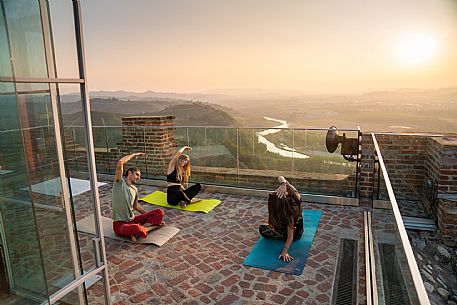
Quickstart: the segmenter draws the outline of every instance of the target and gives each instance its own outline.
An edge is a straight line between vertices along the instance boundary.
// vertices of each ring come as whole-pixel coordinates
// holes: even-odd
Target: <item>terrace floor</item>
[[[178,227],[181,231],[160,248],[153,245],[136,244],[109,239],[105,240],[109,265],[110,281],[113,305],[128,304],[331,304],[332,292],[340,238],[350,238],[358,241],[358,260],[357,265],[358,275],[357,304],[365,304],[365,276],[363,218],[363,209],[356,207],[304,203],[304,209],[321,209],[323,213],[303,274],[296,276],[243,266],[243,261],[259,237],[257,227],[267,219],[267,207],[266,198],[203,192],[199,198],[218,198],[223,202],[208,214],[189,212],[165,208],[165,221],[169,224]],[[110,217],[111,183],[100,188],[100,196],[103,216]],[[95,284],[89,290],[89,304],[103,304],[103,290],[100,284]],[[145,185],[139,185],[140,194],[145,195],[159,188]],[[89,209],[80,208],[75,212],[78,220],[89,214]],[[149,204],[142,204],[147,211],[157,207]],[[85,195],[80,195],[78,201],[85,201]],[[85,256],[84,247],[81,255]]]

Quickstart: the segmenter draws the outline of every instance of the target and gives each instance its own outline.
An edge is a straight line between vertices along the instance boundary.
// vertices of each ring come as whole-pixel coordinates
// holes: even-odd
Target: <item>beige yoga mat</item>
[[[137,238],[136,243],[149,244],[154,244],[160,247],[180,231],[181,230],[177,228],[169,225],[163,227],[156,230],[151,231],[146,238]],[[96,235],[95,234],[95,230],[94,215],[92,214],[76,222],[76,226],[78,231]],[[131,238],[117,236],[113,231],[112,226],[113,221],[114,220],[101,216],[104,235],[106,237],[118,240],[127,241],[131,242]]]

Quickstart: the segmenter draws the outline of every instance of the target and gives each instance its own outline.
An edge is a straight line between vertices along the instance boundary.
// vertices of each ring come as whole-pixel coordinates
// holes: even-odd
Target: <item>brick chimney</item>
[[[147,173],[149,178],[153,178],[153,176],[161,176],[165,175],[166,169],[171,158],[176,148],[174,141],[174,132],[175,128],[174,123],[175,116],[171,115],[165,116],[144,116],[128,117],[122,118],[122,141],[120,144],[121,154],[123,155],[135,152],[145,152],[145,159],[142,160],[138,159],[134,164],[142,169],[143,173]]]

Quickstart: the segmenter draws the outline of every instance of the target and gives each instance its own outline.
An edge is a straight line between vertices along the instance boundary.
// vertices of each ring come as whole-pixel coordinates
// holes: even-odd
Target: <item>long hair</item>
[[[183,184],[185,183],[187,188],[188,182],[188,180],[191,173],[191,169],[190,160],[189,156],[185,154],[182,154],[178,157],[176,165],[177,173],[177,179]],[[181,164],[183,160],[187,160],[187,164],[183,167],[182,168]]]
[[[286,231],[288,225],[293,223],[293,218],[295,218],[299,212],[299,209],[296,207],[299,206],[300,200],[296,196],[290,195],[280,198],[274,193],[270,193],[268,199],[268,210],[269,216],[268,223],[274,230],[282,232]]]

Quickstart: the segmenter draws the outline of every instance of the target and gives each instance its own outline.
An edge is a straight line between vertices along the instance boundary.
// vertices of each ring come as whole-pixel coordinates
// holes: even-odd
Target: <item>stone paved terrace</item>
[[[243,266],[242,262],[259,237],[257,227],[267,219],[267,206],[265,198],[241,195],[202,192],[200,198],[218,198],[223,202],[208,214],[188,212],[172,209],[165,209],[165,221],[181,229],[179,233],[160,248],[153,245],[144,245],[106,239],[112,297],[114,305],[130,304],[330,304],[340,237],[358,239],[358,293],[357,304],[365,304],[365,278],[363,218],[362,208],[311,203],[304,203],[304,209],[321,209],[323,213],[303,274],[296,276]],[[111,183],[100,188],[100,194],[103,216],[111,217],[110,199]],[[89,289],[89,304],[102,304],[102,285],[96,284]],[[139,185],[140,195],[145,195],[159,188],[151,186]],[[86,216],[90,211],[80,205],[76,212],[78,220]],[[82,257],[90,256],[83,250],[91,244],[82,242]],[[81,204],[87,195],[79,195],[75,205]],[[152,205],[144,204],[145,209],[149,210],[156,207]],[[79,238],[83,241],[86,237],[82,234]]]

